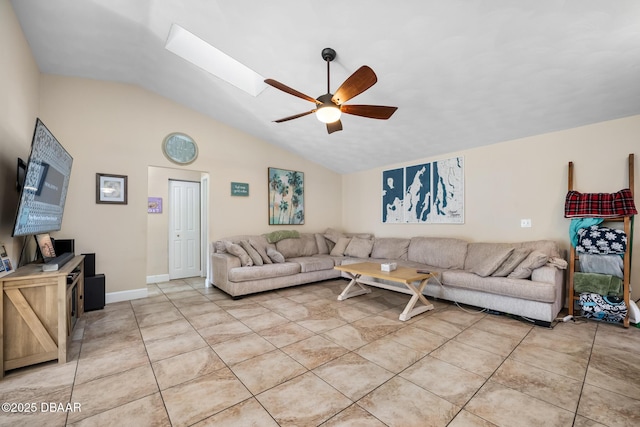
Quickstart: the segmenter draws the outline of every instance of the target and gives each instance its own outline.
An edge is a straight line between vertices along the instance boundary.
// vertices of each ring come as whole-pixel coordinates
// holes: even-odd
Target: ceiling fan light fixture
[[[316,111],[316,116],[319,121],[325,123],[331,123],[335,122],[339,120],[341,116],[341,110],[337,106],[333,105],[323,105],[318,107]]]

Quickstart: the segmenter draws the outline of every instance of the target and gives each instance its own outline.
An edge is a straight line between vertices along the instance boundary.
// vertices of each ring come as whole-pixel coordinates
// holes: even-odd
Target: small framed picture
[[[97,173],[96,176],[96,203],[103,204],[127,204],[127,176]]]
[[[15,271],[12,263],[9,257],[4,244],[0,243],[0,277],[4,276]]]
[[[148,213],[162,213],[162,198],[158,197],[148,197]]]

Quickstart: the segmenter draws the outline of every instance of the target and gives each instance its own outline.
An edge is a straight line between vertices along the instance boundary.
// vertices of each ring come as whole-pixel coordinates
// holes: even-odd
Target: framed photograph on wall
[[[305,220],[304,199],[304,172],[268,167],[268,203],[269,225],[287,224],[288,225],[303,225]]]
[[[105,204],[127,204],[127,176],[97,173],[96,176],[96,203]]]

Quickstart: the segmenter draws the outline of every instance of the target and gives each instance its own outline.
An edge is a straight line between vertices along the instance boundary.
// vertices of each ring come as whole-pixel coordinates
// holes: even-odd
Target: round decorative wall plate
[[[189,164],[196,160],[198,153],[198,148],[194,140],[186,134],[176,132],[168,135],[164,138],[162,145],[162,150],[165,156],[172,162],[183,165]]]

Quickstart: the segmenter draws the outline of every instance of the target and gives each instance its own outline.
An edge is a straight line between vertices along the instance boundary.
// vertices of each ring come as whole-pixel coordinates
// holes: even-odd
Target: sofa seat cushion
[[[301,257],[296,257],[287,259],[287,263],[288,262],[298,263],[300,265],[302,274],[303,273],[332,269],[335,265],[334,259],[328,256],[324,256],[316,255],[317,256]]]
[[[283,276],[293,275],[301,272],[301,267],[299,263],[291,262],[283,262],[285,263],[270,264],[261,266],[239,267],[231,268],[228,272],[228,279],[232,282],[239,282],[273,278]]]
[[[550,283],[536,282],[524,279],[515,279],[504,277],[490,277],[484,278],[470,272],[459,270],[447,270],[442,273],[441,277],[442,283],[446,286],[468,289],[517,298],[548,303],[553,303],[556,299],[556,289],[555,285]]]

